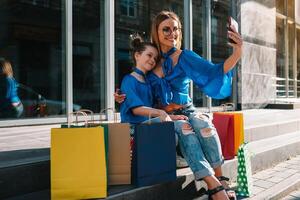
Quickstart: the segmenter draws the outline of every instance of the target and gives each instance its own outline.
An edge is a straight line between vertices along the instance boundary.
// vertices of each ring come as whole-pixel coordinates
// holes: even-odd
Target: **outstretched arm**
[[[229,43],[229,45],[233,47],[233,53],[225,60],[224,65],[224,73],[226,73],[233,68],[240,59],[242,54],[242,52],[243,40],[241,36],[237,31],[234,26],[231,26],[231,29],[234,31],[228,31],[229,38],[233,40],[236,43]]]

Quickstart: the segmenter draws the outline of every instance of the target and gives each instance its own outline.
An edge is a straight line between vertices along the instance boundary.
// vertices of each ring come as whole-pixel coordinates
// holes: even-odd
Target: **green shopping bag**
[[[250,197],[252,193],[253,183],[252,178],[251,159],[250,151],[249,151],[247,143],[243,143],[239,148],[237,156],[238,158],[238,163],[237,190],[237,195],[240,196],[246,197]]]

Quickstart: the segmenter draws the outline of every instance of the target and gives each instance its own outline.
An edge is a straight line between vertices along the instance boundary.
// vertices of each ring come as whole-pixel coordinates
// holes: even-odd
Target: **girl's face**
[[[164,49],[168,49],[174,47],[175,47],[178,42],[179,35],[181,31],[181,30],[177,21],[173,19],[169,18],[161,22],[158,27],[158,37],[161,49],[164,51]]]
[[[157,60],[158,56],[158,52],[157,49],[151,46],[146,46],[146,48],[143,52],[135,54],[135,58],[137,67],[145,73],[152,70],[156,65]]]

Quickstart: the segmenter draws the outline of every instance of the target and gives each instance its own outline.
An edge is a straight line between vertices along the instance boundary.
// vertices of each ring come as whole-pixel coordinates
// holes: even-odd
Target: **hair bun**
[[[142,43],[144,42],[141,36],[137,33],[133,34],[130,35],[131,43],[132,48],[135,49],[141,46]]]

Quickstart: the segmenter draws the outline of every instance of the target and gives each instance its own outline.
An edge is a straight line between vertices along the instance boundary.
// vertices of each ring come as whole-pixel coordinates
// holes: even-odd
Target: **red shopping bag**
[[[213,114],[213,123],[216,129],[220,139],[222,151],[223,155],[226,160],[234,158],[235,154],[234,134],[234,116],[233,114],[221,113],[216,112],[214,113]]]

